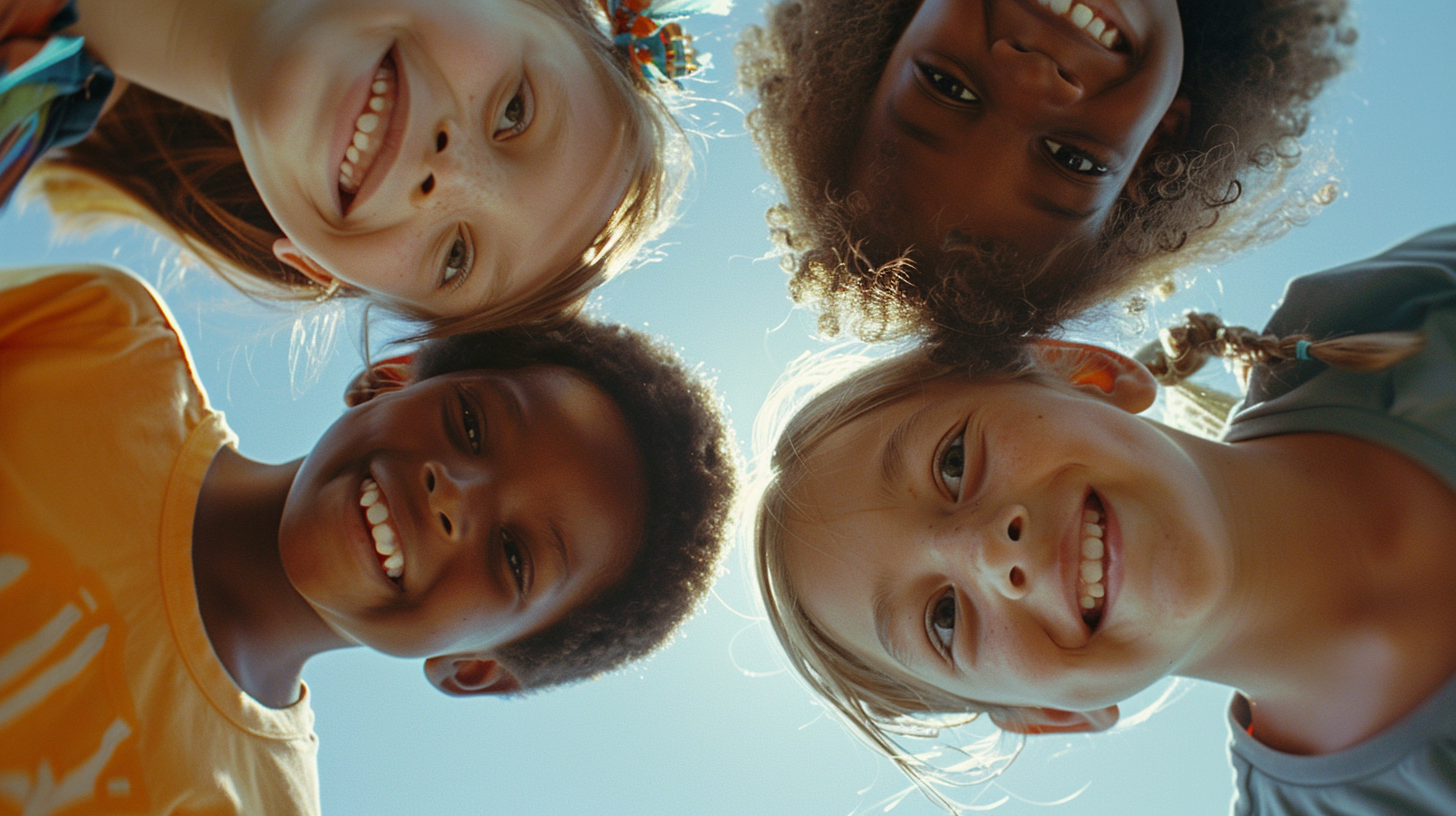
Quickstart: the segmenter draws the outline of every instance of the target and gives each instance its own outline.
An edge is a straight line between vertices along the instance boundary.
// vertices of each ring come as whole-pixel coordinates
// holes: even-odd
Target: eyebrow
[[[882,480],[888,486],[893,486],[908,474],[906,441],[934,406],[928,405],[918,410],[897,425],[888,435],[881,451],[880,466]]]
[[[872,613],[876,637],[883,649],[897,662],[903,667],[909,668],[908,655],[895,638],[892,623],[893,614],[890,587],[882,581],[876,588],[872,602]]]

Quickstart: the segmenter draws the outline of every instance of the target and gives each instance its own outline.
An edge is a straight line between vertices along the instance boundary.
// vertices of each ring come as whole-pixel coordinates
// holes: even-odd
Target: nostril
[[[1026,579],[1023,571],[1018,567],[1013,567],[1010,572],[1009,579],[1012,586],[1018,589],[1023,587]]]
[[[423,194],[427,194],[431,193],[435,185],[434,174],[430,174],[422,183],[420,188]]]
[[[449,518],[443,513],[439,513],[438,516],[444,531],[447,535],[451,534],[453,530],[453,526]]]
[[[427,472],[426,477],[426,486],[428,492],[434,492],[436,482],[434,474],[431,472]]]
[[[1007,533],[1008,536],[1011,541],[1019,541],[1021,533],[1021,523],[1019,519],[1013,519],[1008,526]]]
[[[448,134],[442,131],[437,134],[435,142],[437,152],[441,152],[448,146],[449,140]]]
[[[1030,49],[1027,48],[1018,43],[1012,42],[1011,47],[1018,52],[1023,53],[1030,53]]]

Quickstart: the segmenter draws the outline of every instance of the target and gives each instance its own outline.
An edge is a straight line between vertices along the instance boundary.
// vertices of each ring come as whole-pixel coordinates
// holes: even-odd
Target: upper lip
[[[1079,3],[1093,10],[1095,14],[1103,19],[1120,32],[1121,43],[1113,52],[1124,51],[1133,54],[1138,54],[1139,43],[1116,5],[1106,0],[1072,0],[1074,5]],[[1041,18],[1054,22],[1058,29],[1074,34],[1078,41],[1107,54],[1106,49],[1092,43],[1090,36],[1063,17],[1042,6],[1035,0],[1016,0],[1023,7],[1029,9]]]
[[[409,91],[406,72],[398,47],[392,47],[355,83],[342,101],[327,176],[334,199],[341,215],[346,214],[342,193],[338,185],[339,168],[354,133],[355,122],[368,99],[375,74],[386,58],[393,58],[396,75],[396,98],[390,110],[389,124],[383,133],[383,144],[359,191],[355,194],[348,208],[352,212],[380,186],[391,170],[405,136],[409,121]]]

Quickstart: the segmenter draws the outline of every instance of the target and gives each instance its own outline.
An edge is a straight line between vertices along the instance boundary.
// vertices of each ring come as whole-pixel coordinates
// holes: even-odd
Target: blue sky
[[[771,635],[757,619],[751,570],[741,540],[707,608],[670,648],[646,663],[591,683],[518,701],[463,701],[444,697],[425,684],[419,664],[356,650],[323,655],[305,671],[317,711],[323,803],[328,813],[534,813],[848,814],[877,812],[909,783],[836,724],[784,668]],[[1325,91],[1312,126],[1313,142],[1334,150],[1342,196],[1324,212],[1274,245],[1200,275],[1193,286],[1152,310],[1157,319],[1194,307],[1219,312],[1232,321],[1261,326],[1288,278],[1370,254],[1420,230],[1456,220],[1456,165],[1449,139],[1456,130],[1456,105],[1445,81],[1456,74],[1456,8],[1446,0],[1376,3],[1355,1],[1353,17],[1360,32],[1354,67]],[[694,139],[699,165],[681,220],[663,237],[661,258],[603,287],[592,303],[597,313],[661,335],[716,379],[744,445],[757,408],[787,362],[826,345],[812,336],[813,317],[790,306],[762,217],[776,194],[742,129],[739,111],[751,103],[732,88],[731,45],[738,29],[761,18],[758,5],[741,2],[731,17],[698,19],[689,25],[716,65],[698,91],[710,99],[691,110],[708,136]],[[8,266],[110,260],[162,286],[184,331],[210,396],[240,436],[244,454],[279,462],[302,455],[341,410],[341,386],[359,368],[356,315],[313,382],[289,364],[294,315],[248,302],[200,271],[176,280],[167,246],[148,234],[124,230],[57,242],[41,206],[0,216],[0,257]],[[999,781],[959,797],[986,803],[1009,798],[998,814],[1226,813],[1231,789],[1223,716],[1228,690],[1211,684],[1185,683],[1175,704],[1133,729],[1106,735],[1035,739]],[[1125,325],[1107,325],[1083,333],[1126,349],[1140,343]],[[937,813],[913,793],[893,813]],[[1050,810],[1036,805],[1080,792],[1075,799]]]

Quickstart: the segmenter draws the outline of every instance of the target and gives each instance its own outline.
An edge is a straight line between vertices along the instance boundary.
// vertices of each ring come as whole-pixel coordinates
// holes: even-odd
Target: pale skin
[[[791,581],[809,615],[836,640],[893,675],[909,676],[967,700],[1017,709],[1018,717],[995,717],[1002,726],[1031,733],[1104,728],[1117,720],[1116,703],[1170,674],[1235,686],[1252,702],[1253,735],[1273,748],[1296,754],[1324,754],[1355,746],[1402,718],[1456,673],[1456,553],[1448,532],[1456,522],[1456,496],[1421,466],[1372,443],[1330,434],[1292,434],[1229,444],[1187,435],[1134,415],[1150,406],[1156,388],[1143,366],[1103,348],[1054,343],[1041,347],[1042,369],[1071,383],[1071,390],[1028,380],[977,384],[949,378],[926,384],[920,393],[838,428],[809,453],[808,480],[793,492],[800,515],[788,523],[784,554]],[[1110,579],[1107,618],[1089,631],[1068,599],[1061,542],[1065,515],[1076,525],[1087,488],[1105,500],[1121,532],[1107,539],[1121,577]],[[945,490],[934,464],[948,438],[964,438],[964,494]],[[936,650],[927,634],[942,624],[926,611],[950,590],[959,610],[949,650]],[[912,416],[919,416],[901,435],[906,476],[891,480],[875,465],[888,437]],[[897,655],[884,646],[871,611],[877,591],[885,591],[884,611]]]
[[[284,235],[272,244],[275,257],[325,288],[348,286],[415,315],[457,316],[528,297],[576,263],[623,198],[631,169],[624,138],[625,115],[596,67],[564,23],[531,4],[514,0],[308,0],[136,0],[126,3],[79,1],[79,22],[66,33],[84,36],[88,50],[118,74],[118,95],[129,81],[228,120],[259,195]],[[365,115],[374,117],[368,133],[355,132]]]

